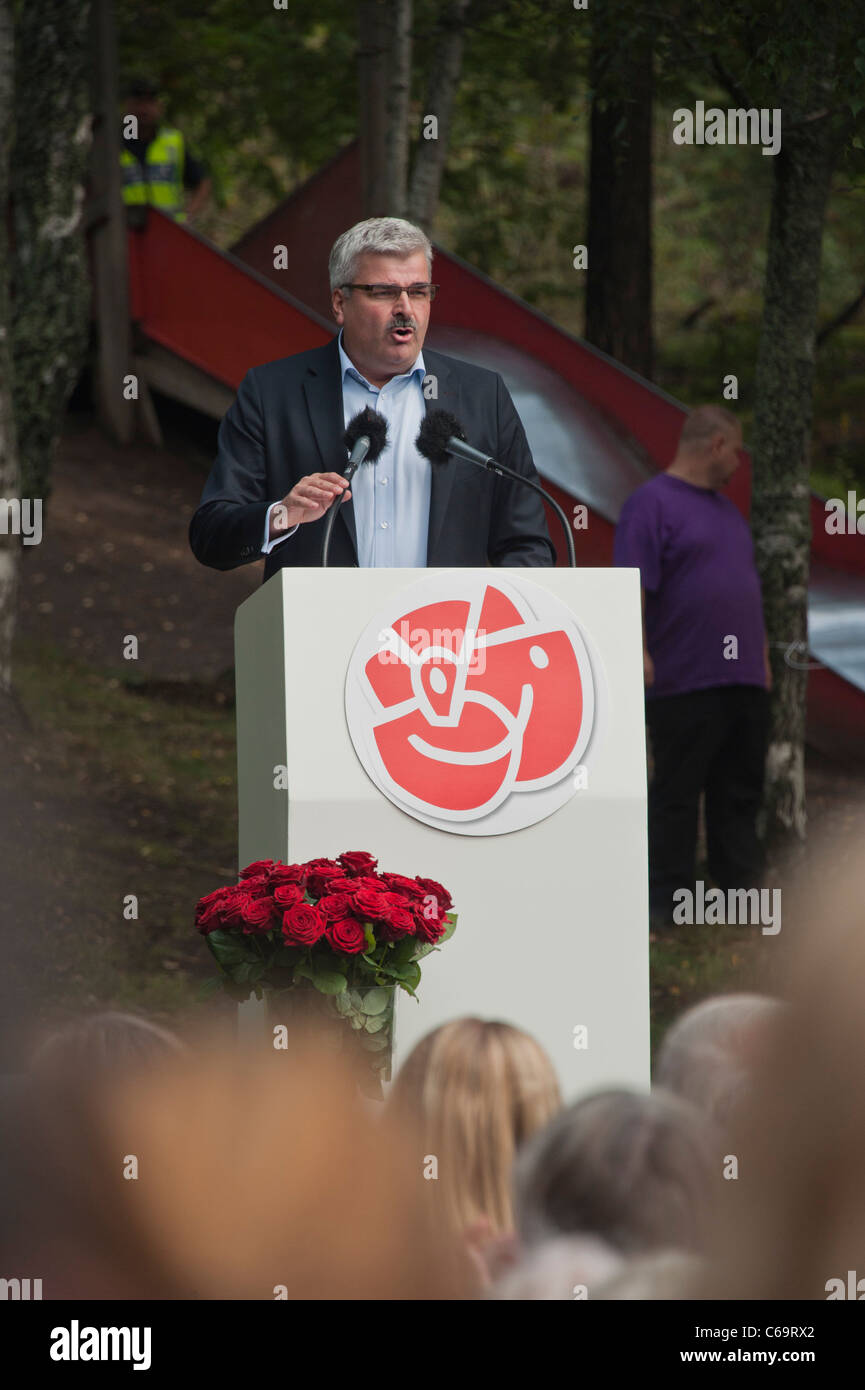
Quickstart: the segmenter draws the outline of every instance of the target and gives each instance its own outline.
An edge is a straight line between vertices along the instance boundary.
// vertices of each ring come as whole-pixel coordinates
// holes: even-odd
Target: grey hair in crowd
[[[610,1281],[595,1292],[594,1296],[597,1301],[646,1301],[689,1300],[697,1297],[706,1266],[704,1260],[691,1254],[668,1250],[635,1257],[624,1263]]]
[[[355,281],[357,260],[364,254],[371,253],[407,256],[422,250],[427,260],[428,274],[431,274],[433,251],[431,243],[422,229],[404,219],[393,217],[369,218],[356,224],[341,235],[334,244],[329,257],[329,271],[331,292],[342,285]]]
[[[675,1096],[657,1090],[648,1095],[623,1091],[606,1091],[584,1099],[561,1112],[518,1154],[514,1169],[516,1225],[524,1249],[557,1235],[593,1235],[625,1255],[672,1248],[701,1251],[708,1237],[713,1173],[720,1173],[713,1128],[703,1115]]]
[[[668,1031],[659,1052],[655,1080],[658,1085],[688,1101],[711,1116],[716,1123],[723,1125],[729,1121],[737,1105],[748,1096],[754,1072],[784,1006],[778,1001],[762,995],[742,993],[720,996],[704,1001],[686,1012]]]
[[[542,1243],[524,1254],[518,1263],[497,1281],[487,1293],[486,1298],[495,1301],[534,1301],[573,1300],[580,1297],[591,1299],[626,1267],[623,1257],[603,1242],[593,1237],[560,1237]]]

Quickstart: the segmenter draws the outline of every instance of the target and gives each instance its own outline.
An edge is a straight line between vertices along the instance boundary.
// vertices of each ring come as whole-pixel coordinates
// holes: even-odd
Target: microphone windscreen
[[[343,438],[346,449],[350,453],[361,436],[367,436],[371,442],[364,463],[372,463],[380,456],[387,444],[388,429],[386,419],[368,406],[367,407],[352,418],[345,430]]]
[[[418,452],[435,464],[447,462],[449,440],[454,437],[465,441],[465,434],[462,426],[457,417],[441,409],[435,409],[426,413],[415,442]]]

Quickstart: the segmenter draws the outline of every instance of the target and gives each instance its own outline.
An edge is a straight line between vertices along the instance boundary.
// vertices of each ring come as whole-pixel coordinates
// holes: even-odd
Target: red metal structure
[[[502,371],[522,415],[543,481],[569,515],[580,502],[588,507],[588,528],[574,532],[579,565],[611,564],[613,530],[622,501],[633,488],[672,458],[686,410],[677,401],[566,331],[460,259],[436,247],[434,277],[440,285],[428,339],[430,345]],[[324,343],[333,332],[326,260],[335,238],[362,215],[358,151],[351,145],[258,223],[226,254],[189,230],[152,211],[143,230],[130,232],[131,311],[147,348],[169,354],[178,367],[187,363],[220,392],[223,411],[248,367]],[[865,755],[865,536],[826,534],[823,500],[812,497],[812,648],[822,664],[809,676],[809,738],[826,752]],[[750,500],[750,462],[747,457],[728,492],[746,516]],[[549,513],[550,532],[566,562],[556,519]]]

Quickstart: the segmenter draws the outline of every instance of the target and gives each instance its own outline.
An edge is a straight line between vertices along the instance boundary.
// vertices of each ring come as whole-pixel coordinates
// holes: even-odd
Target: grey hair
[[[367,253],[373,253],[406,256],[418,251],[423,251],[427,261],[428,273],[431,274],[433,251],[431,243],[422,229],[403,219],[392,217],[378,217],[359,222],[342,234],[334,244],[329,257],[329,271],[331,291],[354,280],[358,258]]]
[[[594,1289],[605,1287],[618,1276],[627,1265],[622,1255],[607,1244],[591,1236],[557,1237],[540,1243],[523,1254],[514,1267],[502,1275],[487,1291],[485,1299],[493,1301],[531,1301],[572,1300],[576,1297],[575,1286],[584,1285],[590,1298],[594,1295]]]
[[[688,1010],[668,1031],[659,1052],[655,1077],[656,1083],[695,1105],[719,1124],[728,1122],[736,1106],[747,1096],[760,1054],[784,1007],[780,1001],[765,996],[744,993],[713,997]]]
[[[525,1250],[557,1235],[592,1235],[626,1256],[671,1247],[698,1252],[708,1236],[707,1198],[713,1177],[713,1135],[711,1125],[696,1109],[674,1095],[658,1090],[646,1095],[622,1091],[600,1092],[571,1105],[528,1141],[517,1155],[513,1175],[517,1230]]]

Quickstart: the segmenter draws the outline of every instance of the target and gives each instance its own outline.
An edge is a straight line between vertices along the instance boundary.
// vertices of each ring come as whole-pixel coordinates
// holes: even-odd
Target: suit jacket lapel
[[[321,352],[320,365],[308,368],[303,384],[310,420],[320,456],[320,467],[310,471],[343,472],[347,458],[342,438],[344,431],[344,411],[337,339],[335,338]],[[353,499],[340,505],[336,526],[344,525],[350,539],[356,564],[358,560],[357,535]]]
[[[455,471],[455,460],[450,455],[445,464],[431,465],[431,489],[427,549],[427,566],[434,566],[438,561],[439,541],[449,508]],[[459,417],[460,411],[460,398],[458,384],[445,357],[434,351],[424,351],[424,362],[427,376],[435,378],[437,385],[437,398],[426,398],[426,410],[443,409]]]

